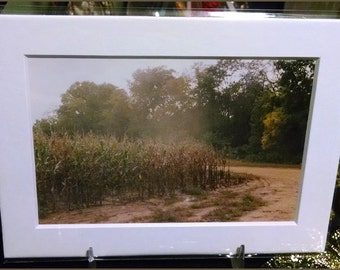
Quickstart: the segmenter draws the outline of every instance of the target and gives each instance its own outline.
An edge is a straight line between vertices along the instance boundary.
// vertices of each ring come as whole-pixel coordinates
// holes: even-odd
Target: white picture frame
[[[340,78],[339,74],[340,66],[339,50],[340,46],[340,21],[328,19],[301,19],[253,17],[179,18],[145,17],[102,17],[30,16],[2,15],[0,19],[1,30],[0,57],[0,200],[4,253],[5,258],[77,257],[86,256],[86,252],[91,246],[96,256],[233,254],[242,243],[248,253],[320,252],[324,250],[339,157],[340,143]],[[248,58],[300,58],[317,59],[317,65],[303,161],[301,185],[298,209],[295,220],[282,222],[151,223],[119,224],[76,224],[40,225],[38,218],[33,145],[28,83],[27,57],[40,57],[132,57],[225,57]]]

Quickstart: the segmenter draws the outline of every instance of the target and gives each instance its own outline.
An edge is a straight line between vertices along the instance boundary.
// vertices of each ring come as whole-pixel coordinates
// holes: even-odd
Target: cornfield
[[[210,147],[201,143],[190,140],[177,143],[164,143],[159,141],[145,140],[131,140],[127,139],[119,140],[113,137],[90,134],[82,135],[53,134],[47,135],[37,129],[34,133],[34,140],[36,175],[39,209],[41,215],[47,214],[51,212],[68,210],[100,205],[108,201],[113,203],[167,196],[189,192],[196,189],[207,190],[212,190],[222,186],[232,185],[240,180],[237,176],[230,173],[226,161]]]

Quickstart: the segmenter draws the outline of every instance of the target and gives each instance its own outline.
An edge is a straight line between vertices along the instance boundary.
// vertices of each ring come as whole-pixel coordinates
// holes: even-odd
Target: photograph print
[[[28,57],[29,87],[39,219],[40,224],[138,223],[290,221],[296,220],[305,142],[316,61],[311,59],[168,58],[141,57],[135,58],[57,58]]]

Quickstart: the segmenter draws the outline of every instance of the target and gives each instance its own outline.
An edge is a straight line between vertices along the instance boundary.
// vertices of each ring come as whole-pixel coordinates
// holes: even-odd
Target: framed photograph
[[[91,246],[95,256],[185,255],[234,254],[240,245],[245,245],[246,253],[320,252],[324,251],[339,160],[340,140],[340,85],[338,52],[340,45],[340,21],[328,19],[300,19],[253,16],[244,17],[230,16],[193,18],[147,17],[98,17],[28,16],[2,15],[0,19],[2,30],[0,63],[0,201],[4,254],[5,258],[84,257]]]

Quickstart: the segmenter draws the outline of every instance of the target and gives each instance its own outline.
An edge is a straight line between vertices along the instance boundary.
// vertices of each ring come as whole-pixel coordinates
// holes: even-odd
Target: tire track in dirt
[[[300,185],[301,169],[297,168],[258,167],[236,166],[231,168],[231,171],[241,173],[246,173],[255,175],[259,177],[258,179],[247,182],[247,184],[231,189],[237,192],[247,192],[254,196],[261,198],[265,203],[265,205],[260,207],[253,211],[245,213],[237,221],[288,221],[295,220],[298,207],[298,201]]]

